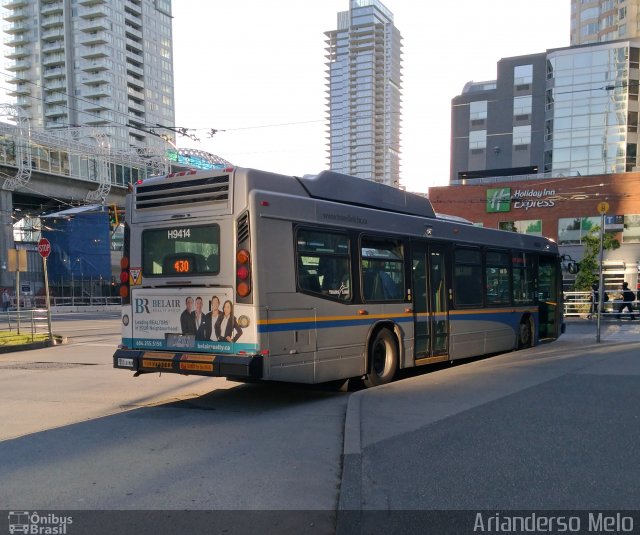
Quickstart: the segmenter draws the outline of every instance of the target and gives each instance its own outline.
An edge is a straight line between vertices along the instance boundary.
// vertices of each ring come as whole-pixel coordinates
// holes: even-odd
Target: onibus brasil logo
[[[20,533],[38,535],[64,535],[68,533],[67,528],[73,521],[71,516],[60,516],[53,513],[41,514],[37,512],[30,513],[27,511],[10,511],[8,515],[9,529],[10,534]]]

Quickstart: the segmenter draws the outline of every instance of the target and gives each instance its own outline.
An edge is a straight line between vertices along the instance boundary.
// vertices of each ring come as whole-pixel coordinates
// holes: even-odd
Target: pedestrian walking
[[[4,289],[2,293],[2,299],[3,311],[7,313],[11,302],[11,299],[6,289]]]
[[[635,317],[633,307],[633,301],[635,300],[635,296],[634,292],[630,290],[626,281],[622,283],[622,301],[617,304],[617,313],[616,318],[621,320],[621,314],[624,309],[628,307],[629,314],[629,318],[634,321]]]

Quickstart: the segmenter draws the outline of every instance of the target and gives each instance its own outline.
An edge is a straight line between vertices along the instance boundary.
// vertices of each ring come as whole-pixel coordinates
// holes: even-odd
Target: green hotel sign
[[[486,213],[505,212],[509,212],[511,209],[511,188],[492,188],[486,190]]]

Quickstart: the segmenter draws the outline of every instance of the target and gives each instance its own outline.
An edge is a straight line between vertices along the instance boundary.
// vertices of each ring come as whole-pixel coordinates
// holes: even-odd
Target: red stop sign
[[[48,239],[44,238],[41,238],[38,243],[38,252],[43,258],[47,258],[50,255],[51,251],[51,245]]]

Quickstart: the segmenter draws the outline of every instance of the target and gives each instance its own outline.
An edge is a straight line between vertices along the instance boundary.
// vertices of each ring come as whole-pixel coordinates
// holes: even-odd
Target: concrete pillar
[[[7,272],[8,250],[15,248],[13,236],[13,223],[12,216],[13,210],[12,191],[0,189],[0,287],[15,287],[15,274]]]

